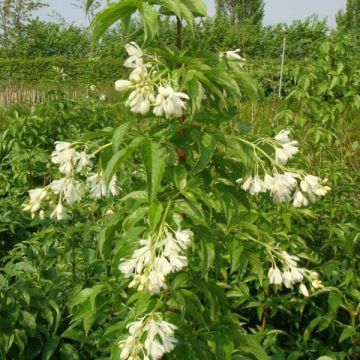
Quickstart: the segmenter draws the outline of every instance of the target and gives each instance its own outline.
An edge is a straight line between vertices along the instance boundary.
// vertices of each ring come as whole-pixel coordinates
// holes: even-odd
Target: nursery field
[[[47,64],[39,83],[31,61],[8,60],[9,68],[20,67],[37,79],[24,85],[21,78],[1,85],[0,134],[0,360],[106,360],[355,360],[360,359],[360,65],[358,48],[349,34],[335,32],[321,44],[315,59],[285,63],[280,92],[280,61],[244,60],[235,49],[216,53],[181,41],[182,27],[192,30],[195,16],[205,16],[201,1],[159,1],[149,2],[123,0],[96,15],[91,27],[95,41],[118,19],[126,23],[137,10],[141,29],[126,43],[124,60],[109,60],[100,70],[94,65],[77,76],[88,61],[67,61],[56,67],[54,59],[35,60]],[[177,47],[156,42],[158,10],[177,17]]]

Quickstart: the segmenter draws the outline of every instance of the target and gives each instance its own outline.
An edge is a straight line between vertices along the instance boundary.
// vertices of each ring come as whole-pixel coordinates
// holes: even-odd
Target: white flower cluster
[[[234,60],[236,60],[244,62],[247,60],[239,54],[241,50],[239,49],[235,49],[237,50],[231,50],[227,51],[223,54],[221,54],[221,57],[226,56],[226,58]]]
[[[50,200],[53,195],[58,196],[58,203],[54,207],[51,200],[49,205],[53,207],[50,218],[60,220],[64,220],[67,216],[62,202],[70,205],[81,200],[84,186],[81,182],[76,179],[76,175],[82,175],[87,177],[85,183],[86,183],[85,190],[89,191],[91,196],[95,198],[99,198],[107,196],[111,194],[115,196],[119,194],[119,189],[116,177],[111,180],[108,191],[106,191],[106,187],[101,173],[90,173],[93,166],[92,159],[94,156],[83,151],[78,153],[72,144],[67,142],[55,142],[55,150],[51,155],[51,159],[54,164],[58,165],[60,172],[65,175],[63,178],[53,181],[47,187],[35,189],[29,191],[30,201],[23,206],[24,211],[30,211],[33,219],[38,212],[41,219],[45,218],[45,213],[42,208],[45,200]]]
[[[144,319],[130,323],[127,327],[130,335],[126,339],[119,342],[119,346],[121,349],[120,359],[125,360],[155,360],[163,358],[165,354],[170,352],[174,349],[177,342],[174,336],[176,326],[166,321],[162,320],[161,314],[156,313],[151,315]]]
[[[59,171],[64,174],[68,176],[72,175],[75,172],[81,172],[82,170],[92,166],[91,160],[92,156],[84,152],[79,153],[73,148],[71,143],[67,142],[59,142],[55,142],[55,151],[51,155],[51,159],[53,163],[59,166]]]
[[[157,116],[161,117],[165,115],[166,119],[182,116],[186,108],[186,104],[184,100],[189,100],[189,96],[184,93],[175,91],[168,83],[158,86],[153,83],[151,74],[156,72],[148,69],[153,65],[144,62],[143,58],[144,54],[140,48],[136,43],[132,42],[126,45],[126,49],[129,55],[129,57],[123,66],[134,69],[130,75],[128,80],[119,80],[115,82],[115,89],[120,92],[132,90],[126,102],[126,106],[128,106],[132,112],[144,115],[150,111],[151,106],[153,106],[153,113]],[[159,91],[156,95],[155,87]]]
[[[179,271],[187,266],[187,257],[181,254],[190,246],[193,233],[189,230],[180,230],[175,232],[171,232],[165,229],[158,234],[148,237],[148,239],[140,241],[141,247],[134,251],[131,259],[123,261],[119,266],[119,270],[123,273],[126,278],[134,278],[129,285],[130,288],[137,287],[138,291],[142,291],[146,290],[153,294],[159,293],[161,289],[167,289],[165,279],[168,274]]]
[[[315,202],[321,197],[325,196],[330,189],[319,177],[302,173],[304,172],[287,171],[283,167],[294,154],[298,153],[298,142],[289,140],[289,131],[282,130],[275,138],[276,142],[280,147],[275,147],[275,165],[279,165],[281,172],[275,171],[271,175],[267,173],[262,177],[258,174],[249,177],[244,181],[238,178],[237,182],[242,184],[242,189],[249,192],[252,196],[260,193],[269,192],[276,202],[287,202],[292,201],[294,207],[302,207],[306,206],[311,202]]]
[[[283,266],[283,271],[281,271],[275,263],[268,271],[268,276],[270,284],[277,285],[284,285],[287,289],[292,289],[295,284],[299,284],[299,291],[303,296],[308,297],[309,293],[307,286],[303,282],[306,277],[309,280],[313,289],[319,289],[323,287],[323,285],[319,278],[318,273],[304,269],[298,267],[298,263],[299,259],[297,256],[289,255],[286,251],[282,251],[281,255],[281,259]]]
[[[247,178],[242,185],[242,189],[250,192],[251,195],[255,195],[261,193],[269,191],[271,195],[276,202],[283,202],[292,201],[294,207],[302,207],[306,206],[311,202],[316,202],[321,197],[325,196],[330,189],[328,186],[322,185],[321,179],[312,175],[307,175],[303,176],[297,173],[289,172],[282,173],[284,174],[277,173],[272,176],[266,173],[262,180],[259,175]],[[242,180],[238,180],[238,182],[242,182]]]

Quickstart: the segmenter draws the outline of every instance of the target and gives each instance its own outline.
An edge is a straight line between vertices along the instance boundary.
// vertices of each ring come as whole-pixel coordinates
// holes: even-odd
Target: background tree
[[[5,0],[0,2],[0,33],[1,47],[7,47],[9,42],[9,36],[11,25],[11,13],[12,1],[10,0]]]
[[[360,0],[347,0],[347,3],[345,11],[342,10],[338,13],[336,18],[338,27],[346,31],[351,33],[359,42],[360,38]]]
[[[13,41],[21,36],[23,31],[25,27],[32,19],[34,11],[38,10],[43,7],[48,5],[45,1],[41,0],[5,0],[0,2],[0,28],[2,44],[1,43],[2,47],[6,47]]]
[[[264,0],[216,0],[216,5],[217,15],[225,16],[229,18],[232,24],[239,24],[250,23],[254,25],[261,25],[264,15]]]

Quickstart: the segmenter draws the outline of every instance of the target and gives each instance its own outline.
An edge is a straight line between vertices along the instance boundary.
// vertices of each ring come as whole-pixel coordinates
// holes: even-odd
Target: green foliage
[[[54,72],[54,66],[63,69],[69,81],[92,84],[101,83],[113,81],[124,73],[122,68],[123,62],[121,59],[112,58],[92,59],[82,58],[78,59],[56,58],[48,57],[50,58],[21,59],[15,58],[4,58],[0,60],[0,80],[6,83],[15,84],[23,82],[28,83],[53,83],[55,79]]]
[[[296,89],[288,97],[276,120],[295,126],[299,134],[308,144],[308,159],[309,165],[316,162],[328,176],[333,188],[332,192],[321,207],[314,209],[313,220],[307,222],[292,220],[291,225],[298,229],[298,235],[308,240],[312,251],[318,254],[319,271],[328,286],[327,304],[323,297],[327,294],[321,291],[314,298],[314,303],[307,305],[312,307],[313,318],[304,323],[304,339],[303,350],[297,354],[310,358],[312,353],[342,359],[354,357],[358,354],[359,299],[358,295],[359,285],[358,279],[359,225],[357,221],[359,214],[359,187],[355,180],[359,175],[359,162],[353,159],[359,159],[358,137],[359,115],[359,65],[355,58],[356,50],[350,38],[334,37],[332,41],[323,43],[320,49],[318,61],[298,70]],[[292,346],[287,343],[284,347]]]
[[[17,243],[36,230],[38,226],[37,222],[30,221],[23,213],[20,207],[27,195],[29,187],[40,185],[45,181],[51,179],[52,175],[49,171],[49,163],[48,154],[52,150],[55,139],[67,139],[80,134],[85,130],[90,131],[113,124],[116,118],[116,113],[112,108],[95,103],[91,100],[81,103],[62,99],[38,106],[36,113],[10,111],[4,115],[9,124],[7,128],[1,133],[0,142],[1,175],[0,180],[0,203],[3,210],[0,217],[0,230],[1,254],[3,255]]]
[[[280,57],[282,49],[283,37],[287,35],[287,42],[286,57],[292,59],[316,58],[318,47],[327,39],[329,30],[325,21],[320,21],[317,17],[313,16],[301,21],[297,20],[288,25],[286,24],[278,24],[259,28],[251,24],[231,25],[230,20],[223,18],[207,19],[203,21],[197,41],[201,45],[214,51],[233,49],[240,48],[243,55],[250,58],[271,58],[275,59]]]
[[[60,56],[65,57],[73,57],[80,58],[88,56],[90,49],[90,39],[83,29],[73,25],[67,26],[49,22],[44,22],[37,19],[32,21],[24,27],[20,36],[9,46],[2,47],[0,53],[2,57],[52,57]]]
[[[30,22],[33,15],[33,12],[47,5],[45,1],[39,0],[3,0],[0,4],[0,41],[1,47],[7,47],[15,41],[20,37],[25,26]]]
[[[131,22],[131,17],[138,12],[140,16],[143,27],[144,35],[144,42],[148,43],[152,41],[158,33],[158,12],[152,7],[156,5],[160,6],[160,13],[173,16],[185,21],[192,31],[194,24],[194,18],[198,16],[202,17],[206,16],[206,6],[199,0],[192,1],[170,0],[153,0],[148,3],[141,0],[122,0],[108,6],[96,15],[91,25],[95,43],[97,43],[100,39],[111,26],[118,21],[121,20],[126,29]]]
[[[79,59],[53,58],[48,58],[23,59],[13,58],[6,58],[0,59],[0,79],[5,86],[14,87],[28,87],[36,89],[50,89],[54,87],[54,83],[56,79],[54,68],[57,67],[63,71],[66,76],[66,81],[61,84],[64,89],[72,89],[77,88],[80,94],[84,84],[96,84],[109,88],[109,85],[124,74],[122,59],[115,59],[111,57],[107,57],[99,59]],[[278,89],[280,76],[280,60],[270,60],[256,59],[250,60],[244,65],[244,70],[250,73],[261,85],[267,96],[278,93]],[[302,61],[286,60],[283,80],[285,95],[294,89],[294,81],[296,69],[301,66],[307,66],[308,61]],[[111,40],[106,37],[106,41]]]
[[[158,49],[155,42],[144,51],[159,62],[159,74],[176,80],[180,90],[189,94],[189,113],[181,124],[176,117],[168,119],[134,114],[121,104],[111,105],[91,98],[80,102],[66,100],[58,90],[54,101],[42,104],[31,111],[3,111],[4,123],[0,141],[1,268],[0,273],[0,357],[6,359],[120,359],[119,342],[127,337],[129,323],[155,312],[176,326],[177,346],[165,359],[284,360],[344,360],[357,357],[360,351],[359,218],[359,101],[360,71],[353,42],[346,38],[336,36],[323,43],[316,59],[288,72],[292,88],[282,102],[274,103],[271,98],[262,98],[262,91],[247,73],[247,68],[218,56],[207,49],[177,49],[171,46]],[[63,222],[34,219],[19,211],[28,189],[44,186],[58,175],[48,158],[57,140],[71,141],[94,148],[107,185],[117,175],[122,187],[120,197],[95,200],[86,195]],[[293,165],[328,178],[332,191],[325,199],[306,208],[297,209],[286,204],[275,204],[266,193],[251,198],[235,183],[238,178],[247,176],[255,162],[259,135],[271,133],[290,126],[304,149]],[[137,249],[139,240],[160,234],[165,222],[173,228],[192,229],[195,239],[186,252],[188,266],[167,276],[168,288],[155,295],[129,288],[129,282],[117,267]],[[270,284],[267,272],[273,260],[270,249],[279,249],[298,255],[305,267],[318,271],[325,288],[314,289],[307,299]],[[153,17],[142,12],[147,30],[142,31],[139,39],[148,42],[155,35]],[[277,115],[274,119],[266,112],[256,111],[276,107]],[[261,148],[264,163],[268,152],[265,146]],[[260,80],[264,75],[254,70]],[[186,154],[180,159],[179,149]]]
[[[261,25],[264,17],[264,8],[265,4],[263,0],[239,0],[235,1],[231,0],[216,0],[216,10],[217,16],[223,16],[230,19],[232,24],[238,24],[242,26],[248,24],[257,25]]]
[[[338,13],[336,18],[338,27],[339,29],[344,30],[352,35],[353,39],[359,44],[360,36],[360,4],[359,0],[347,0],[346,8],[345,11],[342,10]]]
[[[278,24],[271,26],[263,26],[255,25],[249,20],[245,21],[240,24],[232,24],[230,19],[225,17],[205,18],[193,24],[193,15],[189,12],[181,13],[178,7],[172,9],[189,24],[184,33],[184,37],[186,41],[204,49],[209,49],[213,51],[221,51],[240,48],[243,55],[250,58],[271,58],[278,59],[281,53],[284,35],[287,34],[287,46],[286,57],[292,59],[316,58],[318,48],[323,41],[328,38],[329,30],[325,21],[320,21],[317,17],[313,16],[301,21],[295,21],[290,24]],[[124,48],[128,34],[137,33],[138,19],[131,19],[125,28],[115,26],[103,34],[100,27],[102,16],[100,12],[97,18],[99,24],[96,32],[102,35],[102,42],[92,48],[88,30],[73,25],[69,26],[48,22],[33,20],[23,28],[21,34],[12,43],[2,47],[0,51],[0,57],[19,57],[23,58],[36,57],[64,57],[68,58],[101,57],[124,58]],[[155,17],[153,12],[148,11],[147,4],[138,9],[146,17],[146,21],[151,20],[151,25],[145,28],[149,40],[156,34],[165,44],[174,44],[175,35],[174,18],[170,16]],[[200,8],[198,10],[194,9],[195,14],[204,14],[204,9]],[[169,14],[164,4],[161,9],[164,14]],[[175,6],[173,2],[163,2],[170,6]],[[194,39],[194,27],[196,30]],[[137,7],[133,7],[134,12]]]

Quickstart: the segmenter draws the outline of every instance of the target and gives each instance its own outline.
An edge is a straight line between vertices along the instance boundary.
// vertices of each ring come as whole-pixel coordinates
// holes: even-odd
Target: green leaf
[[[55,321],[53,326],[52,335],[54,335],[57,331],[59,327],[61,320],[62,319],[60,310],[57,304],[54,300],[50,300],[49,303],[53,310],[54,310],[55,314]]]
[[[251,354],[257,359],[260,360],[270,360],[269,356],[266,353],[262,346],[256,340],[254,336],[248,335],[241,335],[239,339],[240,343],[240,348],[243,352]]]
[[[204,310],[199,299],[195,293],[186,289],[180,289],[179,292],[183,297],[186,303],[186,314],[195,320],[195,322],[204,326],[207,326],[207,322],[204,317]]]
[[[48,360],[52,359],[54,353],[58,346],[60,339],[59,337],[51,337],[47,342],[43,350],[42,360]]]
[[[340,344],[341,342],[356,335],[357,333],[355,329],[351,327],[346,327],[342,332],[339,340]]]
[[[157,4],[161,6],[160,11],[161,13],[169,16],[173,15],[182,20],[185,20],[190,29],[191,32],[193,32],[194,26],[194,15],[190,7],[185,4],[184,1],[178,0],[154,0],[149,2],[152,4]]]
[[[224,331],[220,331],[222,332],[218,332],[215,334],[216,348],[216,359],[219,360],[231,360],[232,358],[232,353],[234,348],[234,344],[229,335],[229,334]]]
[[[258,83],[246,73],[242,71],[239,71],[236,77],[237,83],[239,87],[242,94],[249,98],[250,100],[255,101],[262,97],[264,95],[262,89]]]
[[[161,182],[165,169],[167,154],[166,152],[159,144],[151,142],[146,142],[143,147],[143,158],[147,175],[147,183],[148,197],[150,202],[153,202],[156,198],[161,186]]]
[[[322,321],[322,317],[317,317],[310,321],[310,322],[306,328],[304,334],[304,341],[306,342],[309,340],[312,333],[318,326],[321,322]]]
[[[187,184],[187,171],[185,167],[181,165],[179,165],[174,168],[174,179],[175,185],[177,188],[177,189],[181,191],[185,189]]]
[[[111,246],[113,238],[119,222],[119,218],[117,218],[111,222],[108,226],[99,233],[98,240],[98,247],[100,254],[102,258],[107,258],[110,256],[111,250]]]
[[[144,191],[140,190],[138,191],[134,191],[128,194],[121,198],[122,203],[123,202],[126,201],[130,199],[135,200],[137,200],[141,202],[146,202],[148,199],[148,195],[147,191]]]
[[[21,311],[22,318],[24,323],[27,328],[33,331],[36,329],[36,317],[32,314],[26,311]]]
[[[123,211],[121,211],[117,213],[116,214],[106,226],[106,227],[102,229],[99,233],[98,238],[98,247],[100,254],[102,258],[107,258],[110,256],[111,250],[112,241],[114,237],[116,231],[119,225],[120,220],[121,220],[123,215]]]
[[[89,299],[93,291],[92,288],[87,288],[83,289],[74,296],[71,300],[69,304],[69,307],[72,308],[75,306],[83,303]]]
[[[201,240],[202,248],[202,253],[200,254],[202,266],[202,270],[206,277],[208,276],[208,273],[213,264],[215,260],[215,246],[214,239],[212,236],[205,234],[205,237],[204,234]]]
[[[189,70],[188,70],[184,79],[183,85],[186,86],[189,81],[191,81],[191,83],[195,80],[199,81],[205,88],[207,88],[217,96],[222,107],[225,108],[227,107],[227,103],[224,97],[223,91],[212,82],[206,75],[209,75],[202,68],[201,70],[195,69],[191,69]]]
[[[207,309],[208,307],[210,315],[210,319],[213,323],[219,319],[220,310],[219,312],[219,305],[216,298],[216,294],[215,291],[211,291],[207,283],[206,282],[199,279],[194,279],[193,281],[193,285],[202,293],[208,304]]]
[[[123,228],[128,229],[136,225],[139,221],[143,221],[145,216],[148,214],[149,208],[150,207],[144,206],[143,206],[134,211],[125,219],[123,224]]]
[[[163,212],[164,208],[163,208],[162,204],[158,203],[153,203],[150,205],[149,212],[150,231],[155,231],[162,217]]]
[[[137,137],[132,140],[130,144],[113,155],[113,156],[108,163],[104,175],[104,180],[107,188],[110,183],[112,179],[115,174],[119,169],[123,163],[127,160],[138,147],[144,142],[145,138],[141,137]]]
[[[338,309],[341,304],[342,298],[342,294],[337,292],[333,292],[329,294],[328,299],[328,310],[329,314],[333,314],[335,315]]]
[[[87,0],[86,3],[86,12],[88,12],[93,4],[94,4],[96,0]]]
[[[181,11],[179,7],[179,0],[155,0],[148,2],[151,4],[156,4],[160,5],[160,12],[167,15],[174,15],[179,18],[181,18]]]
[[[264,271],[262,263],[258,256],[255,254],[250,254],[248,258],[252,268],[252,273],[257,274],[261,287],[262,285],[264,275]]]
[[[23,352],[25,348],[27,342],[27,338],[26,331],[22,329],[15,329],[14,332],[14,343],[17,345],[21,352]],[[5,349],[5,354],[7,353],[9,349]],[[1,340],[0,341],[0,352],[1,350]],[[7,345],[13,345],[8,343]],[[0,338],[1,339],[1,335]]]
[[[139,5],[139,10],[141,17],[142,21],[144,30],[144,43],[147,44],[151,42],[155,37],[158,31],[158,13],[156,9],[152,6],[145,2],[143,2],[140,7]]]
[[[131,122],[127,122],[121,125],[115,130],[112,141],[113,149],[114,153],[118,151],[123,142],[125,136],[128,129],[131,124]]]
[[[93,32],[93,41],[94,43],[98,42],[105,32],[115,23],[120,20],[128,21],[132,14],[136,11],[139,4],[141,0],[122,0],[117,3],[114,3],[109,5],[95,16],[91,25],[91,28]]]
[[[227,224],[229,225],[234,214],[234,213],[237,209],[237,201],[233,196],[230,191],[228,191],[226,187],[221,184],[220,183],[217,187],[219,188],[218,197],[220,199]]]
[[[61,360],[80,360],[80,358],[77,352],[76,348],[69,344],[64,344],[61,348],[60,352],[61,354]]]
[[[194,16],[204,17],[207,16],[207,8],[205,4],[202,0],[182,0],[182,4],[183,2],[187,8],[192,12]]]
[[[178,212],[186,214],[192,221],[195,225],[202,225],[206,227],[208,227],[209,226],[205,218],[204,212],[203,211],[200,205],[196,205],[193,203],[189,201],[186,201],[176,204],[176,209]]]
[[[192,13],[188,7],[183,4],[181,0],[177,2],[180,4],[178,5],[181,13],[181,19],[184,19],[187,23],[191,32],[193,33],[194,31],[194,18]]]
[[[102,343],[110,338],[114,336],[114,334],[120,333],[120,331],[124,329],[126,325],[123,321],[119,321],[114,324],[107,327],[100,340],[100,343]]]
[[[96,314],[91,314],[87,316],[83,319],[83,326],[86,338],[87,337],[88,337],[90,331],[97,318]]]
[[[244,248],[241,242],[235,238],[232,238],[228,243],[228,247],[230,255],[231,263],[231,273],[235,273],[234,272],[239,270],[240,259]]]
[[[205,134],[201,142],[201,143],[198,144],[199,150],[200,155],[196,164],[191,171],[192,176],[197,174],[206,168],[210,161],[215,151],[216,147],[216,142],[215,138],[211,135],[209,134]]]

